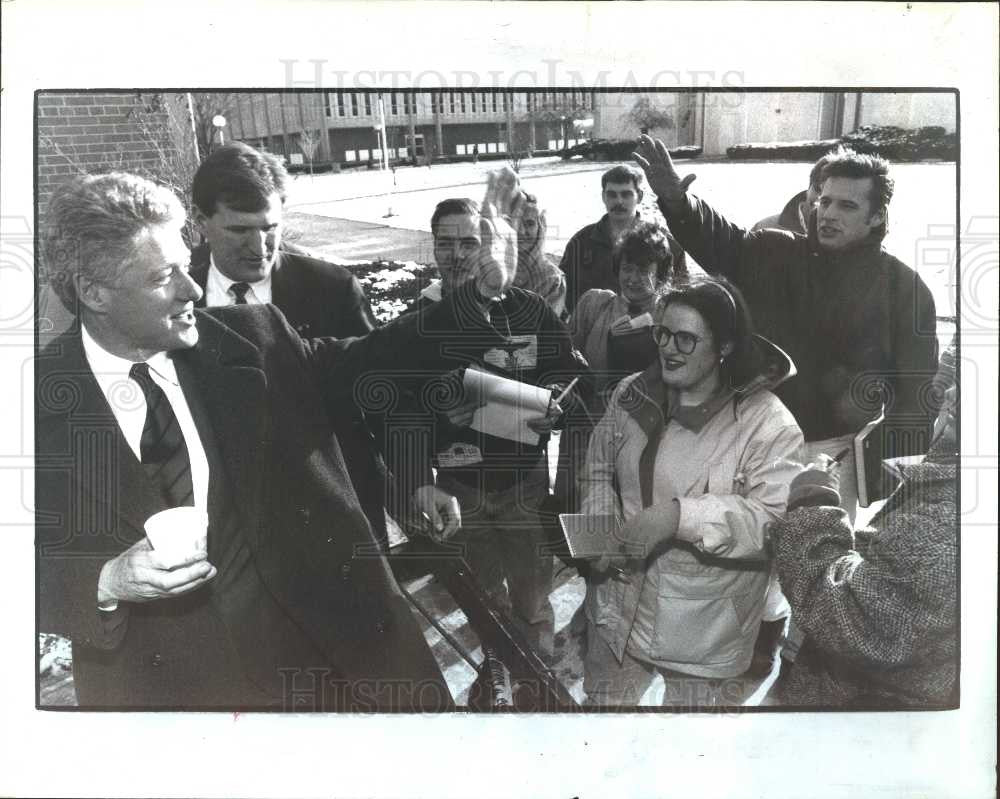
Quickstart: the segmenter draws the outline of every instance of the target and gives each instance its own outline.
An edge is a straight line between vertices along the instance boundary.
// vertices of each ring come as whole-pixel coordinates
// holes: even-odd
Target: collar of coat
[[[612,234],[609,214],[605,213],[598,222],[593,225],[591,232],[591,239],[611,247],[615,244],[615,239]],[[641,219],[640,211],[636,210],[633,225]]]
[[[676,391],[669,390],[662,380],[659,359],[624,386],[618,398],[618,405],[633,418],[649,439],[671,419],[697,434],[723,408],[731,404],[735,417],[740,401],[761,390],[770,390],[796,374],[796,368],[787,353],[763,336],[754,335],[754,343],[760,358],[760,367],[757,374],[740,386],[729,387],[697,406],[685,407],[678,404]]]

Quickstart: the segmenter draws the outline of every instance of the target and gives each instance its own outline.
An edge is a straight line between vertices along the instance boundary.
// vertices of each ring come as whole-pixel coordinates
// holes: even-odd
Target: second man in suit
[[[283,241],[285,203],[289,176],[278,157],[237,142],[215,149],[198,168],[192,184],[193,217],[206,241],[193,250],[190,275],[204,292],[196,307],[215,307],[239,304],[274,303],[301,337],[337,337],[364,336],[376,326],[370,306],[359,283],[347,268],[311,257]],[[378,539],[385,545],[388,536],[383,506],[395,504],[387,496],[387,469],[363,415],[353,405],[329,409],[351,478]]]

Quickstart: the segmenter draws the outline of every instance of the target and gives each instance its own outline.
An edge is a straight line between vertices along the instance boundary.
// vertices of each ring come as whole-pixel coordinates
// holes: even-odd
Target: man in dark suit
[[[346,268],[311,257],[307,252],[287,243],[282,247],[283,215],[289,176],[278,158],[238,142],[215,149],[200,165],[191,184],[194,219],[206,241],[192,252],[191,275],[205,293],[196,307],[274,302],[302,337],[328,336],[343,337],[365,335],[375,327],[374,317],[359,282]]]
[[[120,174],[78,177],[51,198],[44,256],[49,279],[78,322],[37,357],[36,470],[38,629],[72,638],[74,679],[80,706],[95,708],[260,708],[306,710],[437,710],[452,706],[447,686],[382,556],[350,481],[326,410],[335,392],[350,393],[350,369],[369,356],[358,341],[302,340],[273,306],[194,311],[202,292],[188,273],[189,254],[180,236],[184,210],[170,192],[138,177]],[[208,512],[207,543],[171,560],[144,535],[144,522],[157,511],[186,504]]]
[[[239,304],[274,303],[292,326],[303,338],[363,336],[376,327],[370,305],[357,279],[346,268],[311,257],[300,249],[282,242],[284,206],[289,175],[278,158],[238,142],[215,149],[200,165],[191,184],[195,220],[206,241],[192,251],[190,276],[204,292],[195,307],[217,307]],[[349,401],[330,413],[354,487],[380,542],[387,543],[384,506],[389,503],[398,514],[402,508],[397,497],[387,497],[387,468],[362,413]]]

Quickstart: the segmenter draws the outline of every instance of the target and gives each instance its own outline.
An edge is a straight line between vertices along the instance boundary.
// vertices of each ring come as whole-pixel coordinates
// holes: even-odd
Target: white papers
[[[476,410],[471,426],[474,430],[498,437],[533,445],[538,445],[539,435],[526,426],[528,421],[543,418],[547,413],[552,393],[550,389],[542,388],[467,367],[463,382],[465,394],[469,400],[476,400],[486,403]]]
[[[635,317],[629,317],[627,314],[615,320],[612,324],[610,328],[612,335],[618,335],[632,332],[639,329],[653,326],[653,318],[649,312],[645,312]]]

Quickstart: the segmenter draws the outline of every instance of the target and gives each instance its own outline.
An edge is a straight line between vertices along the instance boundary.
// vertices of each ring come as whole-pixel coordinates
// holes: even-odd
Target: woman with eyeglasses
[[[739,678],[749,667],[768,582],[770,562],[765,542],[765,525],[784,513],[789,481],[798,473],[803,436],[792,415],[769,390],[795,372],[786,354],[753,333],[749,313],[740,292],[722,279],[697,278],[666,290],[655,303],[653,334],[658,350],[657,360],[643,372],[624,379],[612,394],[604,417],[594,430],[582,478],[582,509],[596,530],[605,531],[600,556],[592,560],[585,602],[588,624],[583,686],[590,706],[629,706],[638,704],[658,672],[665,680],[663,705],[685,707],[739,705],[744,699],[745,684]]]

